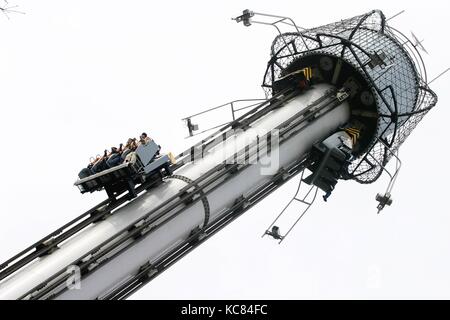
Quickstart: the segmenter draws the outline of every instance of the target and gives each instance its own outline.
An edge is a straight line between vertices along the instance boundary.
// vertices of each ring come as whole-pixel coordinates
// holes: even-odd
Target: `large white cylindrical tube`
[[[167,179],[163,184],[143,194],[118,210],[108,219],[90,226],[71,239],[59,245],[59,249],[51,254],[36,261],[0,283],[0,299],[16,299],[69,265],[103,242],[127,227],[132,223],[175,194],[187,183],[176,179]],[[83,279],[80,288],[66,291],[57,298],[64,299],[94,299],[106,293],[138,272],[140,266],[161,256],[186,239],[192,230],[203,224],[205,215],[202,203],[198,202],[159,228],[150,233],[143,239]],[[263,170],[261,163],[253,164],[228,180],[208,195],[210,210],[210,221],[214,221],[223,210],[232,205],[236,198],[247,193],[270,178],[270,169],[273,175],[279,168],[287,165],[306,154],[314,143],[324,139],[340,126],[348,121],[350,114],[348,103],[344,103],[310,124],[306,128],[279,146],[277,164],[271,168]],[[270,131],[306,107],[312,102],[324,95],[329,86],[319,85],[288,102],[282,107],[272,111],[251,125],[249,130],[237,132],[232,139],[228,139],[214,147],[205,157],[182,167],[174,173],[194,180],[227,158],[233,151],[255,139],[258,134]]]

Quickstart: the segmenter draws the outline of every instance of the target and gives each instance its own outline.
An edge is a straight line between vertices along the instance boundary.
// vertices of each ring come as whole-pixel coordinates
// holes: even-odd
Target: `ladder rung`
[[[296,198],[293,199],[296,200],[305,204],[310,205],[308,206],[312,205],[312,203],[304,201],[304,200]]]

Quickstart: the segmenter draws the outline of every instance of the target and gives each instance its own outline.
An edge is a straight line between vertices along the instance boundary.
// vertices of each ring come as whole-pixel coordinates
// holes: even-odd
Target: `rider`
[[[109,155],[108,150],[104,150],[104,155],[96,159],[95,161],[92,165],[91,169],[92,174],[95,174],[100,172],[108,168],[106,161],[107,161],[110,154]]]
[[[128,154],[135,151],[136,150],[138,146],[136,140],[136,138],[129,138],[127,141],[127,142],[121,155],[122,161],[124,161]]]
[[[139,145],[145,145],[151,141],[153,140],[149,137],[148,136],[144,131],[140,136]]]
[[[109,167],[107,168],[111,168],[121,163],[121,155],[123,147],[123,144],[120,144],[119,149],[115,147],[112,147],[109,155],[107,160],[106,161],[106,165]]]

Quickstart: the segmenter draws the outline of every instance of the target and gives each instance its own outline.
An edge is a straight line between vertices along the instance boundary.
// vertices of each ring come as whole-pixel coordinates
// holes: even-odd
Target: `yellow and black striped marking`
[[[354,128],[355,127],[345,128],[345,132],[351,137],[353,145],[355,145],[357,141],[360,136],[360,129]]]
[[[312,69],[311,67],[307,67],[303,69],[302,68],[303,73],[305,76],[306,80],[308,80],[309,81],[312,77]]]

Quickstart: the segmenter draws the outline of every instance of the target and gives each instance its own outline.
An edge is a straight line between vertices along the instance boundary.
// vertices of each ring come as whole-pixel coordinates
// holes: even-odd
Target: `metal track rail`
[[[52,252],[58,248],[58,244],[68,239],[89,225],[100,220],[106,215],[112,213],[112,211],[129,201],[128,195],[126,194],[118,199],[114,200],[107,199],[92,208],[63,226],[48,235],[11,258],[2,264],[0,267],[0,280],[4,279],[36,259]],[[137,195],[154,184],[156,184],[155,180],[141,185],[136,189]]]
[[[189,204],[186,207],[193,205],[213,191],[221,184],[235,174],[249,166],[248,164],[243,165],[233,164],[228,164],[224,163],[217,166],[184,188],[178,193],[130,225],[136,227],[123,229],[127,234],[120,232],[95,248],[83,257],[72,264],[79,266],[83,277],[93,272],[101,266],[109,261],[135,243],[140,238],[160,227],[172,219],[185,210],[185,207],[175,213],[173,213],[157,225],[152,225],[157,221],[169,213],[175,208],[189,200]],[[278,127],[280,131],[280,144],[287,140],[293,133],[302,130],[299,126],[306,121],[311,121],[319,117],[332,110],[343,102],[332,99],[320,107],[317,103],[313,103],[310,108],[306,108]],[[66,275],[65,268],[20,298],[34,299],[51,298],[65,291],[65,282],[70,275]],[[229,158],[245,157],[250,148],[252,152],[257,152],[257,146],[255,145],[239,152]],[[331,92],[327,95],[333,97],[336,92]],[[105,245],[112,244],[105,249]],[[312,107],[315,112],[310,112]],[[325,109],[326,112],[319,113]],[[301,121],[297,118],[302,117]],[[291,126],[287,125],[291,122]],[[199,194],[203,191],[203,195]],[[110,252],[114,252],[113,256]]]
[[[81,215],[71,221],[25,249],[0,265],[0,281],[11,275],[36,259],[42,256],[50,253],[57,248],[59,244],[77,233],[92,223],[101,219],[107,214],[109,214],[120,206],[128,201],[127,195],[125,195],[114,201],[107,199],[103,201]],[[259,104],[254,108],[248,112],[195,145],[180,154],[177,158],[185,156],[192,150],[199,147],[205,152],[207,143],[211,146],[218,135],[227,134],[224,130],[235,126],[248,117],[261,111],[260,109],[264,107],[271,110],[281,104],[270,105],[288,91],[293,91],[288,89],[281,92],[270,99]],[[148,182],[136,188],[137,195],[149,187],[155,182]],[[176,165],[172,166],[172,170],[178,169],[190,161],[181,161]],[[296,95],[291,92],[288,98]],[[96,212],[106,205],[107,207],[98,212]]]
[[[196,248],[226,226],[232,222],[268,195],[277,189],[283,184],[302,171],[305,166],[305,159],[300,159],[287,168],[284,176],[276,175],[269,181],[250,194],[236,201],[234,205],[223,212],[220,217],[210,224],[206,230],[193,234],[184,241],[162,257],[153,263],[147,263],[140,267],[138,273],[106,295],[98,297],[98,299],[105,300],[120,300],[125,299],[162,273],[178,261]],[[281,178],[283,183],[279,183]]]

